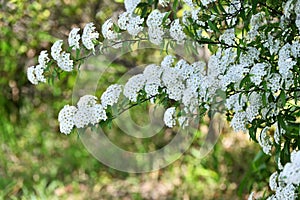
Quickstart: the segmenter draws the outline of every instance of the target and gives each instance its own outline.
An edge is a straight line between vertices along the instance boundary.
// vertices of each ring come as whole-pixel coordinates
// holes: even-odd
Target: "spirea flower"
[[[193,0],[184,0],[182,1],[190,7],[193,8],[195,7],[195,3],[194,5]]]
[[[225,30],[224,34],[223,32],[223,35],[220,36],[220,41],[224,41],[225,44],[229,45],[233,45],[235,42],[235,33],[234,28],[230,29]]]
[[[144,19],[139,16],[135,16],[132,14],[128,12],[123,12],[119,17],[118,22],[119,28],[123,30],[127,30],[129,34],[133,36],[137,36],[143,29],[142,25],[144,21]]]
[[[52,45],[51,50],[51,55],[56,62],[57,60],[57,64],[62,70],[67,71],[72,71],[73,69],[73,60],[70,59],[70,53],[66,53],[65,51],[62,51],[62,46],[63,42],[62,40],[58,40]]]
[[[157,45],[161,44],[162,40],[163,40],[164,30],[162,26],[163,19],[166,13],[162,13],[158,10],[153,10],[149,15],[146,21],[146,23],[148,27],[149,41]]]
[[[177,41],[178,44],[182,43],[186,37],[185,33],[183,32],[183,28],[180,23],[179,20],[180,19],[177,19],[173,21],[170,28],[170,34],[173,39]]]
[[[174,116],[176,108],[175,107],[171,107],[167,109],[164,114],[164,122],[167,127],[172,128],[175,124],[176,126],[176,121]]]
[[[38,84],[38,80],[36,76],[35,67],[36,66],[32,66],[28,68],[27,71],[27,77],[29,81],[33,84],[37,85]]]
[[[137,6],[141,1],[142,0],[125,0],[124,2],[126,11],[129,13],[133,13],[133,12]]]
[[[107,19],[109,20],[106,20],[104,24],[102,26],[102,31],[103,37],[109,40],[113,40],[117,39],[118,35],[118,34],[113,31],[113,24],[112,19]]]
[[[144,19],[139,16],[131,16],[129,20],[129,22],[127,26],[127,30],[129,34],[133,36],[137,36],[143,29],[142,25],[144,21]]]
[[[231,119],[230,125],[236,133],[237,132],[242,131],[246,131],[246,118],[247,120],[246,112],[239,112],[235,113],[232,120]]]
[[[251,81],[256,85],[259,86],[262,81],[262,77],[266,75],[267,73],[266,68],[266,64],[264,63],[258,63],[256,64],[252,67],[250,71],[250,75],[253,75],[251,76],[250,77]]]
[[[41,51],[40,56],[39,54],[38,60],[39,64],[36,66],[32,66],[27,69],[27,77],[28,79],[31,83],[36,85],[37,84],[40,82],[46,82],[46,79],[43,73],[47,66],[46,67],[47,63],[51,60],[48,58],[48,54],[47,51]]]
[[[87,48],[86,49],[95,51],[94,46],[95,46],[93,42],[93,40],[95,40],[99,38],[99,33],[94,29],[96,29],[93,23],[90,23],[86,24],[86,25],[83,30],[82,39],[82,41],[83,45]]]
[[[270,139],[270,138],[267,133],[269,129],[269,127],[265,127],[261,132],[261,133],[258,137],[258,139],[257,139],[259,143],[262,148],[263,152],[266,154],[271,155],[272,143]]]
[[[163,6],[164,7],[166,7],[170,2],[170,0],[159,0],[159,4]]]
[[[58,119],[58,120],[60,124],[60,132],[66,134],[70,134],[75,124],[74,119],[74,117],[78,109],[74,106],[65,105],[63,109],[59,112]]]
[[[97,97],[90,95],[86,95],[82,97],[78,101],[77,105],[77,109],[73,117],[74,123],[74,125],[78,128],[83,128],[89,125],[94,125],[98,123],[102,120],[104,121],[108,118],[107,117],[105,110],[102,105],[97,103]]]
[[[80,35],[78,33],[80,29],[81,28],[73,28],[69,34],[68,41],[70,48],[71,46],[73,51],[74,50],[81,48],[79,46]]]
[[[42,51],[41,51],[39,56],[38,59],[39,65],[40,65],[45,68],[46,68],[47,63],[51,60],[48,58],[48,54],[46,50]]]
[[[117,84],[112,84],[114,85],[109,86],[103,94],[102,93],[101,99],[101,103],[104,109],[108,108],[107,107],[107,106],[111,106],[118,102],[119,97],[122,91],[122,86]]]
[[[59,40],[57,41],[52,45],[51,50],[51,55],[53,59],[57,61],[59,58],[61,54],[63,42],[63,40]]]
[[[59,57],[57,61],[58,67],[60,67],[62,70],[67,71],[72,71],[73,69],[73,60],[70,59],[70,53],[62,52]]]
[[[291,154],[291,162],[286,164],[283,169],[282,173],[282,177],[284,177],[284,181],[288,184],[292,184],[299,185],[300,183],[300,151],[296,152],[297,151],[293,151]]]
[[[77,105],[79,109],[84,109],[90,107],[91,107],[97,104],[97,97],[96,97],[92,95],[85,95],[81,97],[78,102]]]
[[[135,102],[137,101],[138,93],[143,89],[145,85],[146,79],[143,74],[139,74],[130,78],[126,84],[125,84],[123,92],[124,96],[128,98],[130,101]]]

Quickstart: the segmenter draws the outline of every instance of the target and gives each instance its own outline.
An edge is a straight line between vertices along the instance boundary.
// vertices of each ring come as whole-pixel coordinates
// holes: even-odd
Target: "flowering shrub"
[[[166,126],[172,128],[177,124],[183,128],[189,126],[190,120],[201,116],[207,111],[215,109],[216,98],[221,98],[225,106],[219,106],[217,111],[226,113],[227,119],[235,132],[242,131],[247,132],[252,140],[259,143],[264,153],[274,157],[278,165],[277,171],[270,176],[270,189],[275,192],[267,199],[297,199],[300,181],[300,146],[299,123],[300,109],[298,100],[300,79],[299,61],[300,53],[299,33],[300,29],[300,0],[281,1],[239,0],[171,0],[124,0],[126,11],[120,14],[117,19],[108,19],[102,26],[102,34],[98,33],[93,23],[87,23],[80,36],[80,28],[71,29],[67,47],[61,39],[54,43],[51,49],[51,59],[46,51],[42,51],[38,59],[39,64],[28,68],[27,73],[29,81],[34,84],[53,80],[60,77],[61,73],[79,70],[82,63],[92,55],[100,54],[109,48],[121,48],[134,45],[140,41],[147,40],[168,50],[177,45],[183,45],[193,52],[195,45],[202,45],[208,48],[212,54],[207,63],[201,60],[191,63],[174,55],[168,55],[159,63],[148,65],[143,72],[130,78],[125,85],[115,84],[107,88],[100,98],[90,95],[82,96],[76,106],[67,105],[59,112],[60,131],[65,134],[70,134],[73,128],[85,128],[99,124],[104,127],[117,116],[112,116],[112,107],[117,106],[122,110],[129,109],[146,101],[163,105],[166,109],[163,119]],[[130,36],[125,42],[121,36],[123,32],[127,32]],[[124,106],[121,102],[125,99],[129,100],[129,104]],[[249,199],[256,195],[251,194]]]

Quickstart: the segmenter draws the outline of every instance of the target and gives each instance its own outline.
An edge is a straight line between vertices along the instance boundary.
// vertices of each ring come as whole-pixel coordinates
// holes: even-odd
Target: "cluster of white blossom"
[[[300,151],[293,151],[291,154],[291,159],[290,157],[291,162],[285,164],[285,165],[280,173],[276,172],[275,172],[270,176],[269,183],[270,189],[276,193],[274,194],[267,199],[270,200],[279,200],[284,199],[293,200],[297,199],[298,194],[296,192],[297,187],[300,185]]]
[[[171,107],[167,109],[164,114],[164,122],[166,125],[167,126],[171,128],[175,125],[176,125],[176,122],[174,114],[175,114],[176,109],[175,107]]]
[[[94,46],[95,48],[95,45],[93,41],[99,38],[99,33],[95,30],[96,28],[93,23],[88,23],[84,28],[82,36],[82,42],[85,47],[89,50],[93,50],[93,52],[95,51]]]
[[[223,32],[223,35],[220,36],[220,41],[224,41],[225,44],[229,45],[233,45],[235,42],[235,33],[234,28],[230,29],[225,30],[224,34]]]
[[[250,40],[252,40],[259,34],[258,29],[263,25],[267,23],[266,21],[265,14],[264,12],[260,12],[256,14],[251,17],[250,24],[251,28],[249,32],[248,31],[248,36]]]
[[[176,103],[165,110],[163,121],[167,127],[173,127],[178,123],[182,127],[188,126],[189,117],[197,115],[199,106],[202,105],[209,110],[219,89],[226,92],[225,108],[231,119],[230,124],[234,131],[245,131],[254,124],[252,120],[259,119],[271,124],[263,128],[256,138],[264,153],[271,155],[274,148],[280,145],[287,131],[275,120],[281,111],[280,103],[282,97],[277,96],[293,87],[298,83],[294,79],[298,76],[295,72],[297,67],[300,50],[299,34],[292,39],[283,36],[296,27],[300,30],[300,0],[288,0],[282,4],[283,16],[272,18],[272,14],[261,8],[251,16],[249,28],[245,40],[236,38],[240,29],[238,17],[240,10],[249,8],[243,5],[240,0],[233,0],[228,2],[224,9],[224,17],[221,22],[228,27],[218,39],[210,37],[213,27],[223,17],[209,12],[212,25],[203,20],[207,14],[205,9],[199,8],[205,6],[209,11],[209,5],[217,0],[201,0],[201,6],[192,0],[182,0],[188,6],[183,6],[182,18],[167,17],[171,12],[162,12],[158,9],[169,6],[170,0],[160,0],[155,2],[161,5],[151,11],[147,10],[147,17],[141,17],[137,7],[142,5],[140,0],[124,0],[126,11],[119,15],[116,25],[111,18],[102,25],[102,34],[104,38],[112,42],[121,42],[117,30],[127,31],[134,38],[139,38],[145,25],[148,27],[148,36],[151,43],[158,45],[164,44],[164,38],[168,30],[171,37],[178,45],[183,43],[189,38],[187,33],[192,26],[192,34],[200,38],[205,36],[211,44],[218,43],[218,48],[206,63],[201,61],[190,63],[182,59],[175,63],[175,57],[168,54],[159,65],[153,64],[147,66],[143,72],[130,78],[124,86],[113,84],[101,96],[101,104],[96,97],[88,95],[81,97],[76,107],[67,105],[59,112],[60,131],[65,134],[69,134],[73,128],[84,128],[90,125],[95,125],[103,120],[107,120],[107,110],[110,106],[117,105],[121,94],[132,103],[138,103],[146,97],[154,104],[161,94]],[[296,189],[300,183],[300,152],[293,152],[291,156],[291,162],[280,168],[281,172],[275,172],[270,178],[270,188],[276,193],[268,199],[294,199]],[[80,40],[86,49],[95,52],[95,44],[99,36],[93,23],[87,23],[80,38],[80,28],[75,28],[70,32],[68,40],[70,49],[78,51],[81,47]],[[63,50],[63,40],[58,40],[51,48],[51,56],[57,63],[58,67],[65,71],[72,71],[74,63],[72,59],[72,54]],[[39,64],[28,68],[27,75],[30,82],[34,84],[47,81],[44,74],[50,61],[47,51],[42,51],[38,59]],[[284,40],[277,36],[276,28],[266,31],[268,24],[281,29]],[[270,126],[275,126],[274,135],[270,131]],[[256,45],[255,41],[261,41],[261,45]],[[294,23],[291,29],[290,22]],[[247,84],[250,88],[243,87]],[[252,193],[248,199],[252,199]]]
[[[165,32],[162,25],[164,16],[167,14],[165,13],[161,13],[159,10],[155,9],[149,15],[146,21],[146,23],[148,27],[149,40],[154,44],[158,45],[162,43],[163,37],[163,36],[165,33]]]
[[[52,45],[51,50],[51,55],[53,59],[57,62],[58,67],[65,71],[72,71],[73,69],[73,60],[70,59],[71,54],[64,51],[62,51],[63,40],[58,40]]]
[[[28,79],[31,83],[36,85],[37,84],[40,82],[46,82],[46,79],[43,74],[45,69],[46,69],[47,65],[47,63],[51,60],[48,58],[48,54],[47,51],[41,51],[40,56],[39,54],[38,61],[40,63],[36,66],[32,66],[27,69],[27,77]]]
[[[73,106],[66,105],[59,113],[58,118],[58,120],[60,124],[60,132],[65,134],[69,134],[72,130],[75,125],[76,127],[77,128],[83,128],[89,125],[95,125],[101,121],[102,120],[106,120],[107,118],[106,113],[102,105],[97,103],[97,98],[94,96],[90,95],[86,95],[82,97],[81,97],[77,104],[77,107]]]
[[[52,45],[51,50],[51,56],[53,60],[57,62],[57,66],[64,71],[68,72],[72,71],[74,66],[74,62],[71,58],[71,54],[64,51],[62,47],[63,45],[63,40],[58,40]],[[32,66],[28,68],[27,73],[28,80],[33,84],[37,84],[40,82],[46,82],[46,79],[44,75],[44,72],[47,66],[50,61],[50,59],[46,50],[40,52],[40,54],[38,59],[39,63],[37,66]],[[89,50],[95,51],[94,46],[94,40],[99,37],[99,33],[95,29],[93,23],[88,23],[84,28],[81,40],[84,46]],[[80,42],[79,44],[80,37],[79,33],[80,29],[78,28],[74,28],[70,31],[68,39],[69,47],[73,50],[80,50]]]
[[[113,25],[112,19],[108,19],[102,26],[102,33],[103,37],[109,40],[116,40],[118,36],[118,34],[114,32],[113,27],[114,23]]]
[[[163,6],[164,7],[166,7],[170,2],[170,0],[159,0],[159,4]]]
[[[170,31],[170,35],[173,39],[177,41],[178,44],[184,43],[183,42],[186,37],[185,33],[183,31],[183,26],[180,24],[179,19],[174,20],[171,24]]]

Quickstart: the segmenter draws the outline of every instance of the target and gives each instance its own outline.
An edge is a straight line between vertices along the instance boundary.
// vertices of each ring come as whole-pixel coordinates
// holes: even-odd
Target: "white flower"
[[[57,41],[52,45],[51,50],[51,55],[53,59],[57,61],[59,59],[62,49],[63,40],[59,40]]]
[[[255,92],[254,92],[250,94],[249,99],[249,104],[246,109],[247,120],[250,122],[252,122],[254,118],[255,119],[258,114],[259,116],[259,109],[261,108],[262,104],[262,100],[261,95]]]
[[[37,85],[38,84],[38,80],[35,74],[35,66],[32,66],[28,68],[27,71],[27,77],[29,81],[33,84]]]
[[[79,46],[80,35],[78,33],[80,29],[81,28],[73,28],[69,34],[68,41],[70,48],[71,46],[73,51],[74,50],[81,48]]]
[[[41,51],[40,56],[39,54],[38,60],[39,64],[36,66],[32,66],[27,69],[27,77],[28,79],[31,83],[36,85],[37,84],[40,82],[46,82],[46,79],[43,74],[47,64],[50,60],[48,57],[47,51]]]
[[[39,56],[38,59],[39,65],[43,66],[45,69],[47,64],[50,60],[48,57],[48,54],[46,50],[42,51],[41,51]]]
[[[254,192],[251,192],[251,193],[248,198],[248,200],[253,200]]]
[[[165,56],[165,57],[161,63],[161,67],[163,68],[167,68],[171,67],[174,62],[174,57],[172,55],[169,55]]]
[[[164,7],[166,7],[170,2],[170,0],[159,0],[159,4],[163,6]]]
[[[58,59],[57,61],[58,67],[60,67],[62,70],[67,71],[68,71],[68,72],[73,70],[73,60],[70,59],[70,53],[62,52],[62,53]]]
[[[140,0],[124,0],[125,8],[128,13],[133,13],[138,4],[142,1]]]
[[[127,30],[129,34],[133,36],[137,36],[143,29],[143,26],[142,25],[144,21],[144,19],[139,16],[131,16],[129,20],[129,23],[127,25]]]
[[[97,104],[97,97],[96,97],[92,95],[85,95],[81,97],[78,102],[77,105],[79,109],[84,109],[90,107],[91,107]]]
[[[223,32],[223,35],[220,36],[220,41],[224,41],[225,44],[229,45],[233,45],[235,42],[235,33],[234,28],[230,29],[225,30],[224,34]]]
[[[233,118],[230,123],[230,125],[233,129],[235,132],[242,131],[246,131],[246,117],[247,117],[245,112],[239,112],[235,113]]]
[[[127,29],[127,25],[128,25],[130,19],[129,15],[131,15],[127,12],[123,12],[125,13],[120,14],[118,20],[118,25],[120,29],[125,30]]]
[[[280,49],[279,54],[278,63],[279,69],[279,73],[281,74],[283,78],[287,78],[289,74],[289,71],[297,62],[292,59],[291,54],[291,50],[292,46],[288,43],[287,43]]]
[[[263,150],[264,153],[270,155],[271,155],[272,143],[269,136],[268,137],[267,133],[269,129],[269,127],[265,127],[261,132],[261,133],[258,137],[258,141]]]
[[[122,91],[122,86],[117,84],[112,84],[114,85],[109,86],[103,94],[102,93],[101,99],[101,103],[104,109],[108,108],[107,107],[107,106],[111,106],[116,103],[117,103],[120,95]]]
[[[93,50],[93,52],[95,51],[94,46],[95,46],[93,42],[93,40],[94,40],[98,39],[99,35],[99,33],[94,29],[96,29],[93,23],[88,23],[84,28],[82,36],[82,42],[85,47],[89,50]]]
[[[77,113],[77,108],[74,106],[65,105],[63,109],[59,112],[58,119],[58,120],[60,123],[60,132],[66,134],[70,134],[75,124],[74,122],[74,118],[76,111]]]
[[[228,110],[232,110],[237,113],[237,112],[242,111],[244,106],[245,106],[246,100],[246,96],[243,94],[241,95],[237,93],[237,94],[232,95],[227,98],[226,101],[225,105]]]
[[[173,21],[170,28],[170,34],[173,39],[177,41],[178,44],[182,43],[186,37],[185,33],[183,32],[183,28],[179,22],[179,19],[177,19]]]
[[[167,127],[172,128],[175,124],[176,126],[176,121],[174,117],[175,112],[176,108],[175,107],[171,107],[167,109],[164,114],[164,122]]]
[[[118,34],[113,31],[113,24],[112,19],[107,19],[109,20],[106,20],[104,24],[102,26],[102,31],[103,37],[109,40],[113,40],[117,39],[118,35]]]
[[[94,125],[98,123],[102,120],[106,120],[107,118],[106,113],[102,105],[101,104],[97,104],[97,97],[90,95],[86,95],[82,97],[81,97],[77,104],[78,109],[74,116],[74,123],[77,128],[83,128],[89,125],[89,124]]]
[[[164,33],[165,33],[163,28],[162,25],[163,19],[166,14],[167,13],[160,13],[160,11],[156,9],[149,14],[146,23],[148,27],[149,40],[154,44],[158,45],[162,43]]]
[[[278,187],[277,182],[278,173],[276,172],[275,172],[270,176],[269,181],[269,186],[272,191],[276,191],[277,187]]]
[[[288,184],[294,184],[298,186],[300,185],[300,151],[293,151],[291,154],[291,162],[286,164],[283,169],[282,174],[283,180]]]
[[[137,101],[137,97],[139,92],[143,89],[145,85],[146,79],[143,74],[139,74],[130,78],[126,84],[125,84],[123,92],[124,96],[128,98],[130,101],[135,102]]]

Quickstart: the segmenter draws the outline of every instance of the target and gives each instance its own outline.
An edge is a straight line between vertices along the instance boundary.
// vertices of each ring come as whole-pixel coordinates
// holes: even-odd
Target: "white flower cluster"
[[[296,60],[297,59],[299,54],[300,44],[297,42],[296,42],[292,44],[292,45],[288,43],[283,46],[279,51],[279,57],[278,62],[279,72],[285,81],[288,81],[291,75],[291,71],[290,71],[293,67],[297,63]],[[291,85],[285,86],[288,88]]]
[[[263,25],[267,23],[266,21],[265,14],[264,12],[260,12],[256,14],[251,17],[250,24],[251,28],[249,32],[248,31],[248,36],[250,40],[252,40],[259,34],[258,29]]]
[[[223,32],[223,35],[220,36],[220,41],[224,41],[225,44],[229,45],[233,45],[235,42],[235,33],[234,28],[230,29],[225,30],[224,34]]]
[[[67,71],[72,71],[73,69],[73,60],[70,59],[70,53],[65,53],[67,52],[63,51],[62,50],[63,41],[62,40],[58,40],[52,45],[51,50],[51,55],[54,60],[57,61],[57,64],[62,70]]]
[[[261,132],[261,133],[258,137],[257,139],[265,154],[271,155],[272,146],[272,142],[270,136],[266,133],[268,133],[269,127],[265,127]]]
[[[27,77],[28,79],[31,83],[36,85],[37,84],[40,82],[46,82],[46,80],[43,74],[45,69],[46,69],[47,65],[47,63],[51,60],[48,58],[48,54],[47,51],[41,51],[38,60],[39,64],[36,66],[32,66],[27,69]]]
[[[164,7],[166,7],[170,2],[170,0],[159,0],[159,4],[163,6]]]
[[[127,30],[129,34],[133,36],[137,36],[143,29],[142,25],[144,21],[144,19],[139,16],[134,14],[134,11],[140,2],[140,0],[126,0],[124,1],[126,12],[123,13],[119,15],[118,21],[118,25],[121,30]],[[113,24],[109,19],[105,24],[103,34],[105,38],[110,39],[110,38],[115,39],[116,37],[116,33],[114,33],[111,29]]]
[[[96,29],[93,23],[88,23],[84,28],[82,36],[82,41],[83,45],[89,50],[93,50],[91,51],[95,52],[94,46],[95,48],[94,41],[95,40],[99,38],[99,33],[94,29]]]
[[[122,91],[122,86],[117,84],[112,84],[114,85],[109,86],[103,94],[102,93],[101,99],[101,103],[105,110],[108,106],[111,106],[117,103],[120,95]]]
[[[62,47],[63,45],[63,40],[58,40],[52,45],[51,50],[51,55],[53,59],[57,62],[57,66],[63,70],[68,72],[72,71],[74,66],[74,62],[71,58],[71,54],[64,51]],[[46,79],[43,74],[46,67],[50,60],[48,57],[47,51],[42,51],[38,59],[40,65],[29,67],[27,73],[28,80],[33,84],[37,84],[40,82],[46,82]],[[93,23],[88,23],[84,28],[83,33],[81,39],[84,46],[86,48],[89,50],[95,51],[94,47],[95,47],[94,41],[99,37],[99,33],[96,31]],[[80,50],[80,45],[79,41],[80,39],[80,33],[79,35],[80,28],[73,28],[69,34],[68,41],[69,47],[73,50]]]
[[[266,200],[279,200],[284,199],[293,200],[297,199],[298,194],[296,192],[297,187],[300,185],[300,151],[293,151],[291,154],[291,162],[287,163],[283,168],[283,169],[280,173],[276,172],[275,172],[270,176],[269,183],[270,189],[276,193],[271,196]]]
[[[90,95],[86,95],[82,97],[81,97],[77,104],[77,107],[73,106],[66,105],[59,113],[58,118],[59,123],[60,121],[60,132],[65,134],[69,134],[72,130],[75,125],[76,127],[77,128],[83,128],[89,125],[94,125],[98,123],[102,120],[106,120],[107,118],[106,113],[102,105],[97,103],[97,98],[94,96]]]
[[[118,36],[118,34],[113,31],[113,24],[112,19],[108,19],[102,26],[102,33],[103,37],[109,40],[116,40]]]
[[[158,45],[162,43],[163,37],[163,36],[165,33],[163,27],[162,28],[163,19],[166,14],[167,13],[161,13],[159,10],[155,9],[149,15],[146,21],[146,23],[148,27],[149,40],[154,44]]]
[[[69,34],[68,41],[70,48],[71,46],[73,51],[74,50],[81,48],[79,47],[80,43],[79,45],[80,35],[78,33],[80,30],[80,28],[73,28],[70,32]]]
[[[167,125],[165,126],[172,128],[175,124],[176,126],[176,121],[174,116],[176,109],[175,107],[171,107],[167,109],[164,114],[164,123]]]
[[[184,40],[186,37],[185,33],[183,32],[183,28],[179,21],[179,19],[174,20],[171,24],[170,30],[170,34],[173,39],[177,41],[178,44],[181,44]]]

